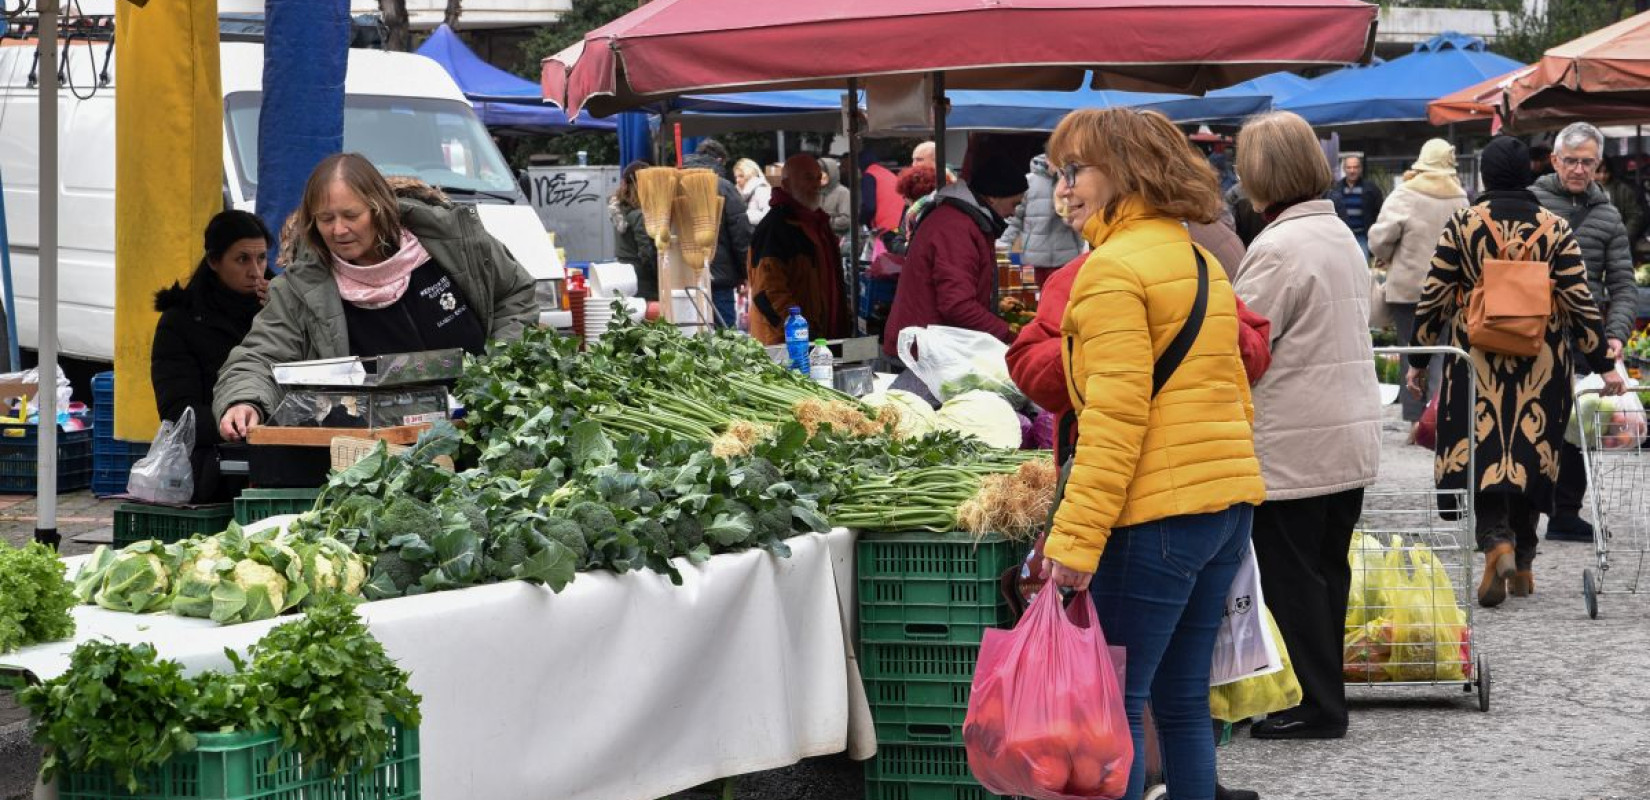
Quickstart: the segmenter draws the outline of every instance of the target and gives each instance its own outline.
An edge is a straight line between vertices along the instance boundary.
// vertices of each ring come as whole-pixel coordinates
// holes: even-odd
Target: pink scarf
[[[371,310],[384,308],[398,301],[409,285],[411,272],[429,261],[430,257],[416,237],[403,227],[399,241],[399,250],[378,264],[367,266],[353,264],[333,255],[333,273],[341,298],[358,307]]]

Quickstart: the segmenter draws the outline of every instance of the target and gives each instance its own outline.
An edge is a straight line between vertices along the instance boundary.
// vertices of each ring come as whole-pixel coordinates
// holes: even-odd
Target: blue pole
[[[3,299],[7,338],[9,349],[9,365],[8,372],[16,372],[21,369],[20,350],[18,339],[8,232],[5,212],[3,175],[0,175],[0,283],[3,283]]]

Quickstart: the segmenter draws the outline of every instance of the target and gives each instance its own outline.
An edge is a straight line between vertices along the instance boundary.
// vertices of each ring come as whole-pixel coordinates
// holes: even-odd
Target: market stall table
[[[714,779],[789,765],[802,758],[845,751],[857,759],[873,755],[875,738],[851,643],[854,610],[853,533],[841,530],[791,537],[789,559],[756,550],[714,557],[698,567],[678,559],[681,587],[654,573],[584,572],[559,594],[520,581],[363,604],[359,613],[392,657],[411,673],[411,687],[423,696],[422,779],[425,799],[561,797],[591,800],[652,800]],[[75,610],[76,640],[29,648],[0,657],[0,670],[22,670],[44,681],[66,670],[75,644],[93,638],[152,643],[161,657],[180,660],[190,671],[228,667],[224,647],[243,652],[283,619],[225,627],[168,614],[134,616],[83,605]],[[55,798],[55,791],[41,786],[36,798]]]

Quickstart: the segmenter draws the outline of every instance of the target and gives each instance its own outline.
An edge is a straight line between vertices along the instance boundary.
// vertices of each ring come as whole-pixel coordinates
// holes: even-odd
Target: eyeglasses
[[[1091,168],[1091,165],[1080,164],[1075,162],[1064,164],[1059,170],[1060,176],[1063,183],[1067,188],[1074,188],[1078,176],[1083,169]]]
[[[1591,170],[1599,164],[1599,159],[1593,158],[1560,157],[1560,163],[1567,169],[1573,169],[1581,167]]]

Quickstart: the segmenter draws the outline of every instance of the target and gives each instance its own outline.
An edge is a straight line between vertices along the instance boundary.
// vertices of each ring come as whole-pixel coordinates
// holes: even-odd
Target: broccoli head
[[[697,518],[689,514],[684,513],[678,517],[672,525],[670,531],[679,548],[684,551],[690,550],[704,543],[705,537],[702,525]]]
[[[373,534],[380,542],[388,542],[403,534],[414,534],[426,540],[442,527],[441,515],[432,506],[402,494],[394,498],[385,505],[383,513],[374,521]]]
[[[753,524],[755,540],[765,540],[771,538],[784,539],[789,537],[792,533],[792,515],[789,508],[783,505],[772,505],[756,513]]]
[[[492,460],[486,465],[490,472],[497,474],[511,474],[518,475],[529,470],[543,466],[541,458],[530,448],[517,447],[508,451],[501,456]]]
[[[404,595],[409,588],[417,583],[421,576],[421,569],[402,558],[398,552],[388,551],[381,554],[374,560],[371,578],[368,585],[368,594],[370,599],[382,599],[386,597],[398,597]]]
[[[491,527],[490,522],[486,514],[472,498],[461,497],[453,499],[444,505],[444,510],[450,519],[455,517],[462,520],[465,527],[474,532],[478,538],[485,538],[489,535]]]
[[[552,517],[540,528],[546,540],[560,543],[572,551],[582,560],[588,555],[589,546],[578,523],[566,518]]]
[[[530,554],[527,540],[516,530],[511,530],[502,537],[494,541],[489,554],[487,568],[489,576],[498,580],[507,580],[513,576],[512,568],[516,565],[525,562]]]
[[[663,525],[653,518],[638,518],[629,525],[629,530],[643,548],[649,551],[666,556],[673,555],[673,550],[671,539]]]
[[[661,498],[657,492],[650,489],[641,489],[638,495],[637,509],[650,509],[660,504]]]
[[[601,503],[593,501],[584,501],[573,506],[569,512],[570,519],[579,525],[587,542],[594,540],[621,527],[611,509]]]
[[[748,460],[743,467],[745,479],[740,488],[752,494],[759,495],[764,494],[771,485],[785,481],[784,476],[780,471],[770,460],[760,457],[755,457]]]

